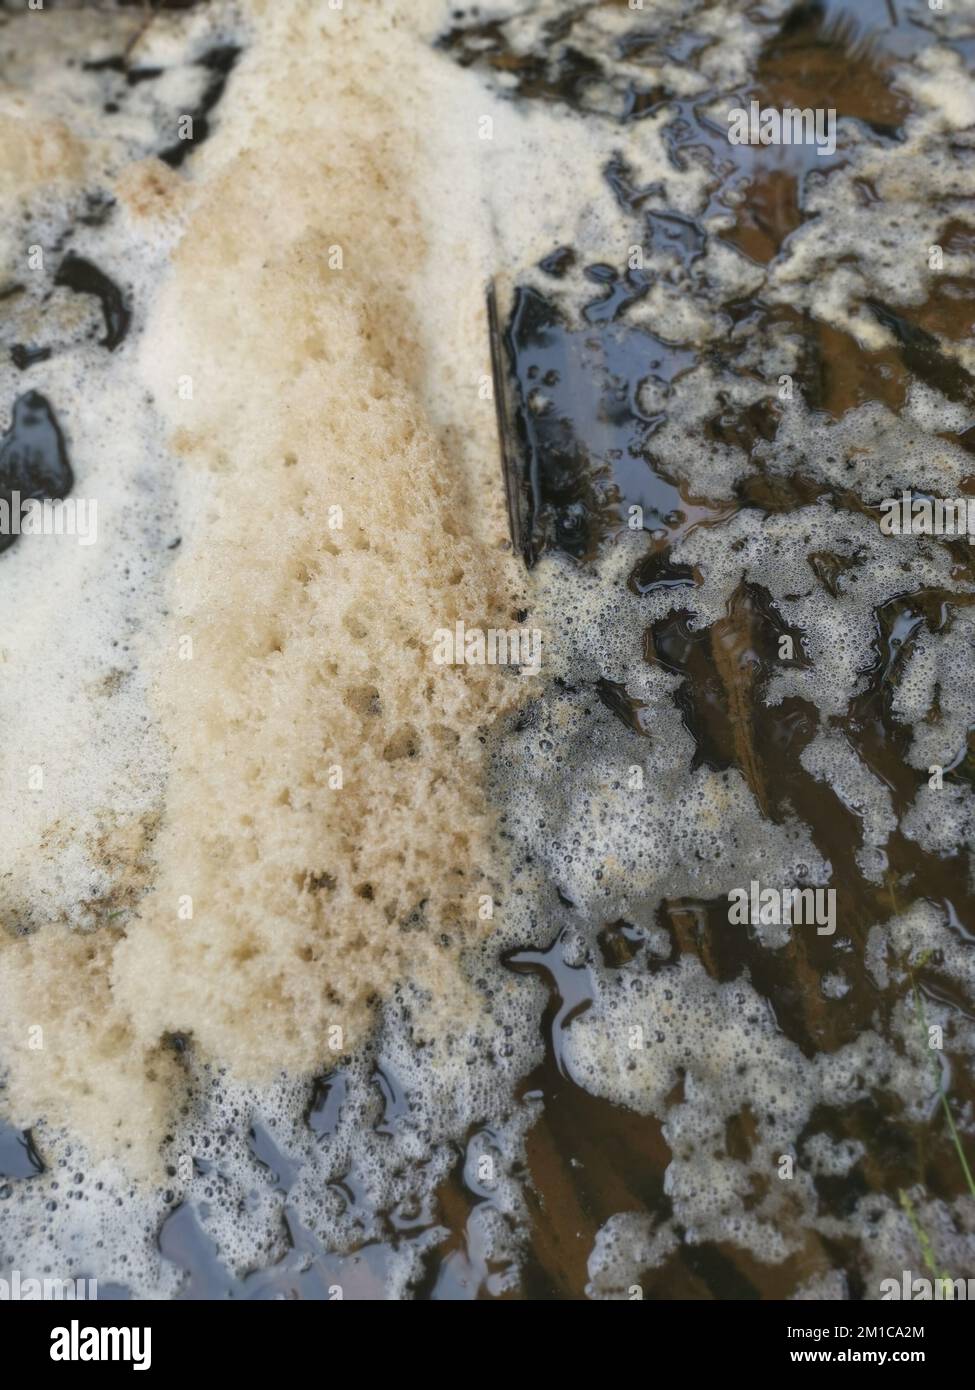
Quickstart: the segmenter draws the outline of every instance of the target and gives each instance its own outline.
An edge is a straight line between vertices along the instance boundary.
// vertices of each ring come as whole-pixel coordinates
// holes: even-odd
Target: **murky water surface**
[[[947,557],[947,582],[918,582],[905,562],[903,585],[856,587],[866,556],[855,527],[879,523],[878,488],[863,483],[856,461],[877,437],[865,408],[900,414],[917,383],[959,410],[928,433],[955,448],[975,453],[975,393],[961,355],[974,328],[972,182],[940,237],[951,265],[924,301],[892,302],[867,294],[861,308],[885,334],[871,347],[815,309],[815,283],[791,300],[770,279],[798,233],[820,218],[824,185],[868,144],[881,168],[903,142],[916,105],[900,73],[935,44],[952,49],[967,71],[975,58],[975,15],[956,16],[945,37],[928,7],[896,0],[803,0],[791,7],[741,6],[758,37],[745,82],[731,90],[673,91],[659,75],[661,63],[693,64],[714,39],[697,27],[708,6],[648,6],[600,29],[600,4],[567,5],[524,45],[503,17],[459,7],[437,41],[443,58],[479,74],[517,108],[561,103],[618,132],[618,151],[603,170],[607,196],[628,220],[633,245],[615,261],[592,261],[566,236],[539,265],[497,266],[495,373],[513,543],[533,572],[561,555],[566,620],[579,602],[571,574],[602,593],[607,615],[625,598],[647,678],[670,682],[662,699],[689,741],[682,777],[744,787],[750,806],[731,838],[759,846],[748,862],[760,877],[763,837],[781,834],[818,855],[840,907],[834,936],[796,928],[782,940],[729,924],[727,890],[695,889],[695,846],[677,838],[682,873],[631,894],[626,915],[576,894],[571,878],[521,845],[537,899],[522,939],[503,941],[503,970],[520,988],[537,990],[540,1058],[516,1086],[518,1144],[488,1115],[439,1147],[438,1178],[383,1206],[354,1163],[328,1180],[321,1199],[343,1214],[344,1247],[328,1247],[291,1196],[308,1178],[307,1162],[254,1114],[243,1126],[263,1195],[241,1194],[241,1220],[269,1200],[280,1213],[276,1247],[234,1270],[206,1228],[209,1206],[231,1201],[218,1160],[196,1149],[194,1201],[175,1182],[157,1242],[184,1298],[312,1298],[377,1296],[409,1253],[408,1295],[425,1299],[625,1297],[631,1284],[653,1299],[877,1297],[870,1231],[897,1222],[917,1272],[924,1266],[914,1223],[930,1223],[937,1256],[955,1277],[973,1274],[973,1202],[935,1080],[903,1095],[897,1058],[917,1063],[912,1019],[938,1020],[948,1039],[935,1061],[963,1149],[975,1156],[975,1080],[970,1066],[975,1008],[958,959],[876,931],[922,907],[968,962],[975,928],[971,848],[905,825],[930,774],[910,753],[915,732],[904,677],[940,641],[955,643],[970,680],[975,561],[965,539],[929,542]],[[867,1033],[878,1041],[861,1054],[868,1081],[821,1087],[787,1148],[758,1091],[707,1130],[679,1125],[694,1106],[697,1027],[723,988],[721,1007],[788,1047],[798,1089]],[[656,700],[622,670],[596,662],[589,675],[561,677],[525,711],[496,754],[508,771],[528,745],[563,737],[567,786],[575,747],[630,765],[661,744]],[[631,987],[681,990],[679,969],[698,969],[703,981],[686,1021],[685,1061],[653,1104],[626,1103],[621,1087],[596,1088],[576,1037]],[[0,488],[31,476],[54,497],[71,487],[68,463],[51,483],[57,407],[30,390],[36,366],[66,348],[63,326],[8,318],[20,295],[16,284],[4,296],[5,344],[25,383],[0,455]],[[397,1144],[415,1122],[410,1090],[379,1048],[319,1076],[304,1107],[304,1142],[328,1150],[357,1094],[377,1151],[408,1164]],[[857,126],[857,141],[824,158],[812,146],[734,147],[714,111],[717,97],[732,105],[829,107]],[[815,669],[818,637],[801,622],[806,594],[811,604],[859,603],[871,635],[852,696],[831,707],[796,684]],[[746,559],[721,608],[700,608],[713,555],[746,553],[749,528],[773,520],[805,562],[794,594],[774,593]],[[130,329],[130,306],[96,261],[72,253],[69,233],[55,281],[93,309],[76,329],[112,353]],[[660,121],[672,170],[702,169],[707,198],[696,216],[668,204],[663,182],[640,183],[641,123]],[[0,1197],[45,1178],[43,1145],[8,1127],[0,1130]],[[204,137],[233,81],[239,47],[225,43],[203,57],[195,115]],[[538,795],[539,837],[586,849],[588,803]],[[724,333],[700,341],[646,303],[662,281],[671,293],[722,317]],[[718,384],[713,411],[687,432],[697,467],[675,467],[675,436],[690,417],[682,389],[699,372]],[[813,758],[824,739],[851,760],[892,817],[879,842],[858,787]],[[975,782],[975,724],[943,756],[945,794],[966,804]],[[106,98],[120,103],[158,78],[119,55],[100,60]],[[717,277],[709,253],[716,240],[760,273],[745,293]],[[503,1204],[476,1159],[494,1151],[521,1199]],[[716,1207],[673,1176],[676,1153],[706,1188],[737,1176]],[[517,844],[519,777],[500,775],[495,793]],[[783,361],[808,413],[796,427],[777,387]],[[783,1250],[743,1232],[751,1213],[789,1238]],[[810,1178],[794,1197],[775,1166],[781,1150]],[[934,679],[930,704],[915,717],[935,724],[953,696]],[[812,430],[835,431],[846,469],[812,445]],[[866,213],[882,196],[866,177],[856,187]],[[738,461],[709,480],[708,449]],[[957,159],[971,172],[970,130],[956,135]],[[188,155],[186,145],[155,151],[174,167]],[[677,1023],[648,1012],[649,1036]],[[615,1250],[600,1283],[599,1242]],[[975,462],[960,488],[975,496]],[[746,1065],[729,1052],[727,1077]]]

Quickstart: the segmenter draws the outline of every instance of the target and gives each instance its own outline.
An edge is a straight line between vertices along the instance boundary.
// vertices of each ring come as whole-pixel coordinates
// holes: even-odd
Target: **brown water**
[[[838,1049],[890,1012],[892,991],[879,990],[864,965],[867,930],[922,899],[941,906],[967,944],[975,940],[975,906],[966,845],[950,858],[928,853],[895,831],[883,885],[865,880],[854,858],[863,838],[858,817],[830,786],[806,773],[798,758],[822,723],[816,707],[795,697],[768,709],[762,695],[783,635],[792,632],[796,664],[804,665],[803,633],[788,628],[765,591],[742,583],[724,620],[690,630],[691,612],[679,611],[645,632],[645,659],[683,677],[675,698],[697,747],[696,763],[741,770],[766,818],[797,813],[832,868],[831,882],[844,905],[844,970],[850,986],[840,1009],[827,1004],[819,985],[839,943],[795,933],[786,949],[770,953],[751,935],[728,931],[727,900],[666,900],[657,917],[672,941],[672,954],[693,953],[716,981],[747,975],[772,1008],[778,1027],[809,1056]],[[784,512],[825,495],[833,507],[872,513],[853,487],[840,493],[798,474],[770,476],[753,446],[776,441],[776,407],[730,408],[708,424],[714,439],[748,449],[753,470],[731,497],[691,497],[655,463],[653,434],[661,421],[640,410],[637,388],[647,379],[670,384],[696,360],[689,348],[626,325],[626,310],[646,293],[651,278],[640,271],[592,265],[584,273],[603,292],[579,307],[584,327],[569,329],[558,308],[533,289],[518,290],[504,337],[514,383],[505,460],[524,458],[514,539],[530,564],[548,547],[585,559],[623,530],[630,505],[642,506],[651,541],[629,584],[640,593],[685,586],[692,607],[694,574],[669,562],[671,544],[696,526],[716,526],[742,507]],[[562,965],[556,943],[545,950],[514,953],[510,968],[539,973],[550,992],[546,1063],[525,1085],[545,1106],[529,1140],[532,1187],[538,1195],[524,1292],[527,1297],[581,1298],[595,1231],[613,1212],[669,1212],[662,1180],[671,1156],[657,1120],[637,1118],[580,1090],[561,1063],[561,1034],[591,1002],[586,969]],[[920,52],[931,37],[899,3],[797,5],[762,47],[753,84],[739,97],[775,107],[827,105],[894,141],[910,104],[889,83],[890,60]],[[804,389],[811,406],[836,418],[873,399],[898,409],[911,374],[973,407],[975,382],[940,351],[938,337],[960,340],[972,332],[972,284],[956,281],[902,316],[879,304],[871,307],[899,339],[899,350],[865,351],[853,338],[786,307],[755,300],[723,305],[732,325],[747,319],[759,334],[782,324],[802,341]],[[898,1095],[878,1088],[867,1103],[815,1112],[796,1148],[814,1131],[863,1142],[867,1158],[846,1177],[816,1179],[820,1213],[842,1220],[870,1190],[890,1194],[918,1183],[944,1199],[969,1190],[942,1113],[933,1107],[927,1127],[906,1121]],[[673,160],[692,149],[707,149],[715,175],[712,207],[731,189],[747,194],[733,228],[722,236],[758,264],[769,263],[804,219],[804,179],[843,158],[819,159],[811,148],[778,148],[773,162],[728,141],[700,112],[706,102],[680,102],[670,129]],[[891,712],[892,695],[919,631],[949,631],[955,608],[972,604],[972,594],[922,590],[899,594],[875,610],[874,660],[865,689],[830,726],[840,729],[904,812],[926,776],[903,762],[911,732]],[[802,1256],[771,1267],[719,1242],[685,1246],[653,1273],[644,1296],[656,1298],[781,1298],[816,1272],[837,1263],[847,1270],[851,1298],[863,1296],[854,1240],[834,1244],[812,1240]],[[472,34],[496,41],[474,61],[517,73],[519,99],[564,100],[586,108],[587,68],[565,55],[554,72],[513,56],[491,25],[454,32],[447,44],[470,61]],[[646,244],[667,245],[690,283],[708,237],[698,221],[654,209],[643,218]],[[623,922],[607,925],[600,940],[607,966],[627,966],[641,954],[640,932]],[[921,996],[975,1016],[933,960],[915,973]],[[625,727],[644,733],[641,704],[616,687],[596,693]],[[831,592],[853,561],[812,550],[810,573]],[[619,200],[639,210],[653,190],[632,188],[623,158],[605,173]],[[668,103],[668,93],[629,91],[621,122],[632,122]],[[959,1118],[971,1112],[975,1081],[964,1069],[952,1069],[952,1108]],[[751,1148],[747,1113],[727,1133],[728,1156],[747,1158]],[[951,541],[959,582],[975,580],[970,548]],[[947,778],[971,780],[971,748],[961,748]],[[636,28],[625,50],[655,49],[660,36]],[[532,391],[543,388],[551,405],[540,416],[532,409]],[[558,279],[572,252],[568,246],[546,272]]]
[[[771,706],[764,699],[770,679],[787,667],[809,669],[808,642],[763,586],[742,579],[724,616],[703,626],[694,619],[701,569],[671,555],[683,538],[705,529],[721,547],[724,526],[741,513],[788,514],[820,499],[836,512],[878,519],[852,471],[847,485],[826,484],[813,470],[771,468],[783,411],[773,398],[744,407],[730,400],[705,426],[709,441],[745,450],[750,467],[732,489],[697,495],[655,455],[655,437],[666,423],[668,391],[703,359],[722,372],[755,378],[756,347],[784,335],[798,344],[804,397],[810,409],[834,420],[873,400],[898,412],[914,379],[969,408],[967,427],[944,437],[975,453],[973,382],[945,345],[969,339],[975,322],[971,279],[945,277],[923,305],[868,304],[897,344],[873,351],[801,308],[753,295],[723,300],[698,270],[711,236],[700,220],[660,204],[659,188],[637,186],[626,154],[643,121],[667,110],[666,138],[675,169],[701,157],[710,165],[709,211],[735,212],[721,239],[760,267],[770,266],[809,218],[808,187],[843,162],[806,147],[736,148],[705,111],[714,93],[691,100],[657,87],[612,80],[615,58],[692,57],[705,41],[689,26],[634,13],[631,31],[597,58],[573,44],[573,30],[597,5],[572,6],[530,55],[513,51],[500,24],[459,9],[440,46],[457,63],[510,78],[514,103],[563,102],[620,127],[620,155],[605,168],[606,186],[633,218],[648,254],[666,252],[677,288],[722,309],[729,336],[702,349],[630,320],[653,283],[649,273],[603,262],[583,266],[584,296],[565,280],[576,254],[568,241],[542,264],[546,292],[526,267],[500,267],[516,280],[511,302],[496,306],[495,373],[513,543],[530,567],[555,550],[589,567],[626,531],[630,506],[642,507],[646,546],[625,582],[634,594],[679,593],[681,606],[645,626],[644,660],[679,679],[673,698],[695,747],[692,766],[741,773],[765,822],[801,821],[824,860],[844,911],[836,938],[794,931],[785,947],[771,952],[752,930],[729,930],[726,898],[664,897],[654,911],[671,953],[648,950],[646,925],[617,919],[600,923],[578,962],[566,963],[566,925],[538,922],[535,938],[505,952],[509,972],[541,982],[548,999],[540,1020],[545,1059],[520,1083],[518,1101],[533,1118],[511,1177],[524,1186],[527,1220],[513,1290],[498,1280],[506,1268],[484,1255],[477,1222],[496,1201],[469,1161],[474,1145],[494,1142],[489,1124],[455,1137],[455,1164],[430,1201],[377,1210],[353,1168],[334,1186],[334,1198],[362,1217],[360,1247],[339,1254],[324,1248],[287,1200],[301,1167],[256,1120],[249,1133],[250,1150],[283,1201],[287,1253],[246,1273],[229,1271],[192,1206],[174,1194],[158,1238],[163,1257],[186,1274],[181,1297],[323,1298],[337,1281],[351,1298],[380,1291],[392,1252],[441,1227],[448,1233],[423,1258],[413,1294],[428,1299],[584,1299],[597,1231],[621,1212],[674,1216],[664,1177],[673,1157],[663,1122],[588,1092],[564,1049],[568,1031],[594,1003],[593,971],[659,972],[692,955],[715,982],[749,978],[783,1034],[808,1058],[834,1053],[871,1028],[901,1051],[889,1017],[915,979],[922,999],[971,1023],[975,1008],[935,957],[880,986],[866,964],[868,931],[923,901],[937,905],[966,949],[975,940],[975,898],[967,844],[948,857],[924,849],[898,827],[889,838],[882,882],[866,877],[856,857],[865,843],[862,819],[833,786],[808,772],[800,758],[819,730],[836,730],[889,792],[900,819],[928,777],[906,761],[911,732],[892,704],[907,661],[925,633],[949,634],[958,612],[975,602],[975,559],[965,541],[948,541],[957,589],[906,586],[873,609],[873,649],[860,691],[837,716],[794,694]],[[850,1298],[868,1296],[861,1229],[849,1220],[864,1197],[915,1188],[946,1203],[967,1193],[965,1177],[935,1089],[923,1124],[882,1078],[865,1100],[816,1108],[794,1145],[800,1167],[813,1134],[862,1143],[862,1155],[845,1175],[816,1175],[817,1226],[784,1262],[765,1262],[731,1240],[685,1240],[640,1279],[644,1297],[658,1299],[783,1298],[814,1277],[842,1268]],[[761,6],[745,7],[765,35],[750,83],[728,96],[730,105],[830,105],[894,148],[912,108],[890,69],[934,41],[930,22],[899,0],[798,4],[780,21],[761,21]],[[654,737],[653,711],[606,674],[584,691],[595,727],[609,715],[621,741]],[[100,301],[108,351],[126,334],[127,310],[99,268],[67,256],[62,284]],[[305,1122],[319,1143],[335,1133],[347,1097],[346,1059],[313,1088]],[[410,1094],[377,1057],[371,1075],[379,1136],[410,1123]],[[858,560],[809,539],[808,584],[834,596],[856,583]],[[9,1185],[31,1182],[44,1165],[29,1136],[0,1130],[0,1175]],[[950,1067],[949,1103],[970,1157],[975,1082],[960,1055]],[[196,120],[204,133],[233,74],[236,48],[216,50]],[[746,1107],[726,1124],[724,1157],[748,1164],[756,1141],[756,1118]],[[970,789],[975,781],[975,728],[945,770],[945,784]],[[848,990],[839,1001],[821,986],[840,953]],[[970,248],[975,235],[961,219],[943,240],[947,250]],[[766,1198],[775,1174],[754,1178],[754,1204]],[[975,36],[954,42],[967,67],[975,58]],[[576,905],[553,883],[570,924]],[[780,657],[782,637],[792,637],[793,657]],[[219,1164],[209,1196],[220,1202]]]

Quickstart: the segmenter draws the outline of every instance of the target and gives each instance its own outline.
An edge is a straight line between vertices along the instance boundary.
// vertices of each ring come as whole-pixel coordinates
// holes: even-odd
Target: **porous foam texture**
[[[482,791],[484,734],[526,689],[515,668],[436,666],[433,633],[456,623],[512,629],[522,587],[500,525],[489,540],[471,534],[467,480],[451,468],[410,386],[419,359],[413,308],[399,289],[430,253],[405,172],[410,157],[391,107],[373,112],[373,131],[353,130],[331,111],[311,133],[295,93],[260,70],[237,78],[240,126],[261,125],[264,102],[276,111],[276,129],[223,156],[209,180],[186,194],[185,221],[174,233],[172,202],[155,185],[169,173],[131,165],[119,174],[130,236],[178,242],[162,297],[115,375],[147,381],[179,464],[180,547],[171,572],[166,626],[142,645],[152,713],[167,754],[159,824],[152,823],[152,889],[125,922],[89,936],[47,923],[3,948],[3,986],[9,1046],[8,1104],[19,1121],[70,1121],[100,1145],[151,1151],[181,1089],[168,1041],[174,1035],[254,1081],[323,1064],[331,1028],[349,1048],[363,1040],[380,999],[407,978],[424,1001],[417,1035],[470,1024],[478,1009],[457,965],[461,947],[491,927],[481,910],[485,894],[500,906],[504,895]],[[71,1011],[56,1008],[58,981],[72,978]],[[47,1023],[44,1048],[27,1048],[28,1029]],[[211,39],[186,23],[192,53]],[[139,727],[128,728],[129,756],[138,758]],[[137,281],[145,314],[151,280]]]
[[[835,725],[870,688],[881,606],[923,589],[953,592],[950,621],[916,633],[891,697],[910,769],[953,763],[971,725],[969,578],[941,541],[880,535],[875,507],[904,486],[957,496],[969,454],[951,439],[972,422],[947,365],[971,366],[971,347],[949,340],[915,377],[892,367],[882,401],[820,379],[796,320],[884,355],[897,329],[865,304],[921,305],[938,283],[926,255],[955,217],[970,177],[970,86],[946,40],[968,32],[958,12],[894,78],[908,108],[896,140],[841,119],[839,161],[806,181],[806,220],[763,265],[720,238],[731,219],[702,149],[673,149],[673,107],[618,126],[634,79],[684,98],[717,89],[736,101],[786,0],[746,19],[736,4],[654,5],[652,52],[618,61],[626,7],[592,6],[563,40],[545,31],[560,6],[501,4],[494,15],[513,54],[585,52],[602,75],[575,109],[518,89],[517,71],[458,64],[433,46],[455,17],[441,4],[214,3],[160,17],[139,37],[139,16],[51,10],[49,40],[31,48],[20,17],[0,34],[33,64],[5,116],[44,121],[45,139],[0,172],[29,215],[29,238],[51,245],[73,224],[73,248],[110,268],[134,306],[130,337],[108,356],[96,305],[61,288],[28,280],[16,340],[56,325],[57,354],[29,370],[62,414],[78,488],[99,495],[110,546],[73,547],[26,537],[0,559],[13,610],[32,617],[3,640],[22,749],[3,788],[6,937],[0,940],[4,1113],[34,1127],[48,1171],[5,1186],[0,1271],[28,1260],[147,1296],[320,1297],[408,1297],[441,1250],[440,1297],[516,1290],[537,1209],[527,1158],[545,1103],[516,1089],[555,1047],[568,1084],[658,1124],[667,1174],[658,1209],[601,1220],[586,1261],[587,1297],[626,1298],[687,1245],[738,1251],[752,1272],[778,1268],[800,1298],[876,1297],[881,1277],[917,1265],[916,1221],[954,1274],[974,1267],[972,1206],[905,1177],[913,1211],[861,1179],[872,1153],[843,1127],[887,1104],[899,1143],[931,1120],[931,1069],[911,994],[912,974],[934,959],[941,993],[926,997],[927,1023],[943,1028],[946,1084],[973,1056],[970,944],[944,901],[841,913],[835,938],[816,955],[797,926],[756,925],[726,949],[706,916],[748,881],[827,886],[833,867],[795,803],[771,811],[746,739],[721,768],[700,759],[680,675],[647,657],[646,632],[686,609],[692,633],[714,633],[746,588],[802,648],[752,693],[769,721],[798,701],[819,713],[795,773],[836,796],[856,826],[859,884],[878,902],[896,836],[947,858],[973,833],[968,786],[892,790]],[[689,371],[639,384],[656,466],[716,508],[669,553],[694,582],[638,595],[627,585],[647,538],[624,535],[586,565],[553,553],[525,580],[507,546],[483,310],[488,277],[552,293],[575,328],[589,263],[623,263],[649,206],[696,218],[708,235],[690,267],[658,240],[645,248],[650,290],[624,317],[688,353]],[[524,611],[545,636],[541,686],[507,669],[434,667],[431,633],[454,622],[515,627]],[[157,158],[209,82],[201,57],[227,45],[241,49],[204,141],[178,169]],[[550,986],[501,964],[509,951],[537,951],[578,990],[579,1009],[544,1033]],[[133,39],[133,61],[167,71],[161,86],[63,68],[67,54],[104,59]],[[809,480],[802,503],[737,505],[759,462],[766,480]],[[709,422],[756,408],[775,414],[775,440],[717,439]],[[859,950],[879,993],[863,1027],[845,1028]],[[448,1247],[440,1205],[458,1169],[471,1200]],[[802,1026],[774,1009],[776,972],[796,972]],[[606,707],[601,681],[640,703],[646,735]],[[578,253],[557,289],[536,264],[561,243]],[[57,769],[55,798],[22,796],[27,766]],[[621,923],[635,943],[629,959],[608,962],[600,942]],[[92,188],[118,198],[104,226],[83,224]],[[821,1196],[839,1178],[861,1184],[842,1217]],[[960,238],[946,252],[953,274],[971,270]],[[104,101],[122,104],[118,126],[90,113]],[[8,259],[20,276],[24,235],[14,231]],[[4,363],[5,402],[24,379]],[[627,173],[605,175],[625,145]],[[685,27],[705,42],[678,49]]]

